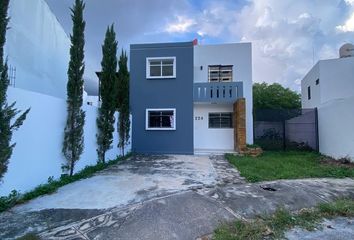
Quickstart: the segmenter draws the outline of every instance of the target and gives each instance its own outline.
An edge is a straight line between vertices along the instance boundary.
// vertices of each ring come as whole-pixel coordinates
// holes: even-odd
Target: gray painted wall
[[[193,142],[193,42],[184,42],[182,43],[142,44],[135,44],[130,46],[130,71],[131,75],[130,90],[130,99],[132,118],[132,151],[136,153],[163,153],[186,154],[193,154],[194,149]],[[176,130],[172,131],[166,131],[162,130],[158,131],[145,130],[145,112],[147,108],[176,108]],[[146,57],[176,57],[176,78],[172,79],[146,79]]]

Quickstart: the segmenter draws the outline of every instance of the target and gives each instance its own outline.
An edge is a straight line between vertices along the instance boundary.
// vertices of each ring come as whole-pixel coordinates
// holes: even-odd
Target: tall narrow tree
[[[0,182],[6,172],[8,164],[14,148],[16,144],[15,143],[11,143],[13,132],[19,128],[23,123],[30,109],[28,109],[21,114],[17,119],[16,116],[22,112],[15,108],[15,102],[9,105],[7,102],[7,91],[10,81],[9,81],[7,61],[4,61],[4,47],[6,40],[6,33],[9,20],[8,16],[7,16],[9,4],[9,0],[1,0],[0,3]]]
[[[101,66],[102,68],[100,76],[100,83],[101,105],[99,109],[97,121],[97,126],[98,130],[97,139],[98,149],[97,147],[98,161],[101,162],[105,162],[105,155],[108,150],[112,148],[113,136],[115,119],[114,114],[116,110],[116,104],[115,99],[116,95],[115,84],[116,80],[117,64],[117,51],[118,43],[116,40],[116,35],[114,29],[114,25],[108,27],[106,33],[104,43],[102,47],[103,59],[102,57]]]
[[[84,60],[84,44],[85,46],[84,32],[86,23],[83,18],[83,14],[85,7],[83,0],[76,0],[74,5],[71,9],[73,25],[73,32],[71,36],[70,60],[68,69],[67,96],[67,117],[66,126],[64,132],[64,138],[62,151],[67,161],[67,163],[63,165],[63,169],[69,171],[70,177],[74,171],[75,163],[79,160],[84,148],[84,135],[85,113],[82,109],[83,101],[83,87],[84,83],[83,76],[85,67]]]
[[[125,153],[125,146],[129,143],[130,133],[130,121],[129,98],[129,73],[127,65],[127,60],[128,60],[126,52],[122,51],[119,61],[119,68],[117,82],[117,99],[116,97],[117,103],[117,108],[119,112],[118,124],[117,128],[119,137],[119,141],[118,146],[121,150],[124,157]]]

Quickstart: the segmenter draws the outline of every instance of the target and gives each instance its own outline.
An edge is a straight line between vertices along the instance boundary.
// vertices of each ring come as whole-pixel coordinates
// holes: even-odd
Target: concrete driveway
[[[203,186],[212,186],[216,184],[217,178],[217,174],[210,160],[207,156],[137,156],[121,164],[115,165],[101,172],[90,178],[67,185],[59,189],[57,193],[39,198],[32,201],[27,204],[15,208],[15,212],[32,211],[36,211],[44,209],[106,209],[114,207],[122,207],[127,205],[141,202],[156,197],[163,196],[190,189],[199,188]]]
[[[135,156],[130,159],[107,169],[90,178],[63,187],[53,194],[38,198],[0,215],[0,239],[12,239],[30,232],[38,233],[43,239],[175,239],[196,239],[209,234],[221,223],[236,219],[251,218],[258,214],[274,212],[278,207],[282,206],[292,210],[296,210],[306,207],[311,207],[319,203],[333,200],[339,197],[354,197],[354,180],[350,179],[336,180],[332,179],[291,180],[267,182],[254,184],[246,183],[239,175],[238,171],[231,167],[223,156],[179,156]],[[267,187],[270,187],[277,191],[266,191]]]

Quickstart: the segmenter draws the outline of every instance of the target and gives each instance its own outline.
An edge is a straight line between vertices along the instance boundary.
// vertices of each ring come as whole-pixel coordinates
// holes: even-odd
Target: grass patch
[[[230,163],[237,167],[240,172],[241,176],[245,177],[249,182],[270,181],[268,180],[287,179],[314,178],[330,177],[337,178],[354,177],[354,168],[343,166],[337,166],[321,162],[322,155],[314,152],[296,151],[269,151],[255,158],[248,156],[235,156],[227,153],[226,157]]]
[[[93,176],[95,173],[105,169],[110,166],[118,163],[118,162],[128,158],[132,155],[128,154],[124,157],[118,157],[114,160],[111,160],[105,163],[99,163],[93,166],[88,166],[72,176],[63,176],[59,179],[54,181],[53,177],[48,177],[48,183],[39,185],[31,191],[21,194],[14,189],[8,196],[0,197],[0,213],[8,209],[9,209],[17,204],[23,203],[43,195],[48,194],[54,193],[57,189],[73,182]]]
[[[305,209],[296,214],[292,214],[284,209],[279,209],[271,216],[258,218],[248,222],[239,220],[229,225],[225,225],[217,229],[213,239],[218,240],[237,240],[246,239],[255,240],[267,238],[268,239],[274,239],[283,238],[285,231],[286,231],[296,226],[309,230],[313,230],[320,221],[324,218],[331,218],[341,216],[350,217],[354,216],[354,200],[339,200],[333,203],[320,204],[315,209]]]

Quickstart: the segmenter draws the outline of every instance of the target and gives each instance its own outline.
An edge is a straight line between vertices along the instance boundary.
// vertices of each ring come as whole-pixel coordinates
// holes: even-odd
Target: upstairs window
[[[175,130],[176,128],[176,109],[147,109],[146,112],[146,130]]]
[[[233,113],[229,112],[226,112],[222,113],[209,113],[209,128],[231,128],[233,127],[232,120]]]
[[[209,66],[208,67],[208,76],[209,82],[230,82],[232,81],[233,71],[233,66],[231,65],[211,65]]]
[[[153,78],[175,78],[176,76],[176,58],[174,57],[151,57],[146,59],[146,78],[150,79]]]

